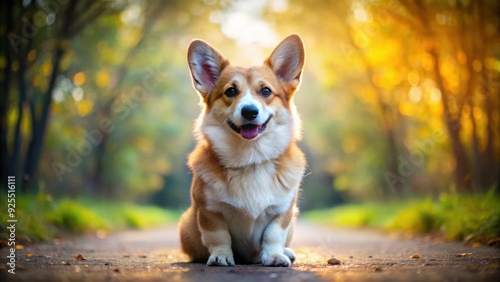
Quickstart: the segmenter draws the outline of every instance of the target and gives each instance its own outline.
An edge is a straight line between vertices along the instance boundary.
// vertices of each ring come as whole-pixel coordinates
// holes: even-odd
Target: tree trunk
[[[33,182],[36,176],[38,165],[42,150],[44,138],[46,133],[48,122],[50,116],[52,100],[52,93],[55,86],[56,80],[60,70],[60,63],[62,58],[65,53],[60,43],[59,43],[56,48],[52,64],[53,66],[48,88],[44,96],[42,108],[42,113],[40,119],[35,128],[31,139],[25,163],[25,172],[24,185],[23,187],[25,191],[30,191],[33,187]]]
[[[18,177],[21,173],[21,162],[20,162],[22,142],[21,125],[24,114],[24,105],[27,96],[26,93],[25,75],[26,65],[23,59],[21,59],[18,74],[18,84],[19,98],[17,106],[18,112],[18,116],[15,127],[14,134],[14,138],[12,154],[11,153],[10,160],[11,166],[9,170],[9,174]]]
[[[27,56],[30,51],[32,47],[33,40],[27,39],[28,41],[26,47],[22,49],[19,56],[18,85],[19,98],[17,107],[18,109],[18,119],[17,119],[14,131],[13,148],[12,153],[10,157],[10,161],[11,165],[9,174],[14,175],[19,179],[21,179],[22,170],[21,157],[22,139],[21,126],[24,115],[24,107],[28,101],[28,84],[26,80],[27,68],[28,68],[26,60]],[[33,15],[31,15],[28,20],[29,22],[33,22]]]
[[[95,169],[93,175],[93,185],[96,186],[92,188],[96,191],[92,191],[95,193],[100,192],[98,193],[102,195],[107,193],[104,184],[104,178],[105,172],[104,159],[106,154],[107,148],[107,142],[109,139],[108,133],[104,132],[103,133],[102,141],[97,145],[95,152]]]
[[[74,20],[74,15],[77,4],[77,0],[71,0],[65,10],[63,21],[60,26],[60,36],[56,43],[52,64],[52,71],[47,89],[43,99],[40,119],[35,126],[26,157],[23,190],[28,191],[33,190],[33,182],[36,178],[38,165],[41,155],[45,136],[51,111],[52,97],[52,93],[55,87],[56,79],[59,74],[61,61],[66,49],[62,44],[66,44],[63,40],[68,40],[72,34],[70,34],[71,24]]]
[[[382,191],[384,198],[395,196],[400,196],[404,194],[409,194],[409,190],[407,185],[404,180],[399,176],[398,161],[399,152],[397,138],[394,132],[394,123],[390,116],[389,108],[390,108],[384,100],[382,90],[373,82],[374,72],[372,65],[364,53],[356,44],[352,35],[351,29],[346,20],[342,22],[347,33],[350,45],[354,47],[365,67],[367,81],[376,94],[378,107],[380,112],[380,118],[382,135],[384,139],[389,157],[388,165],[385,168],[388,173],[392,174],[400,180],[388,183],[386,178],[386,184]]]
[[[472,192],[471,177],[469,169],[469,162],[463,144],[460,139],[460,115],[455,116],[451,113],[449,105],[449,96],[444,86],[443,79],[440,72],[440,58],[434,47],[428,51],[429,53],[435,61],[434,68],[434,73],[437,86],[441,92],[442,98],[441,100],[444,111],[444,121],[449,135],[455,162],[455,179],[456,189],[461,192]]]
[[[498,111],[496,113],[497,116],[495,118],[495,107],[497,110],[500,103],[498,99],[499,95],[498,89],[499,83],[490,78],[485,67],[482,67],[480,74],[480,82],[483,89],[483,95],[484,99],[483,104],[487,121],[486,128],[486,144],[485,148],[481,153],[482,164],[481,175],[483,190],[492,188],[495,183],[500,187],[500,177],[499,152],[494,147],[496,135],[493,128],[498,128],[498,124],[495,125],[495,120],[499,120]],[[487,49],[490,42],[486,37],[486,26],[484,21],[485,9],[485,2],[481,1],[476,3],[478,10],[478,34],[481,40],[483,50]],[[480,58],[483,63],[486,56],[483,51]],[[496,192],[500,192],[499,188]]]
[[[7,126],[7,113],[10,89],[11,85],[12,63],[13,58],[12,49],[10,45],[10,41],[4,38],[4,50],[6,58],[6,64],[4,71],[2,93],[0,100],[0,172],[0,187],[4,187],[7,188],[7,184],[3,182],[7,179],[9,167],[8,169],[8,152],[7,135],[8,131]],[[13,30],[13,17],[14,9],[13,5],[14,1],[6,1],[5,15],[3,17],[6,29],[5,34]]]
[[[438,88],[441,92],[442,99],[441,100],[444,112],[444,121],[452,147],[452,152],[455,163],[455,169],[454,174],[456,189],[461,192],[469,192],[472,190],[471,181],[471,176],[469,168],[469,161],[463,144],[460,139],[460,111],[455,116],[450,110],[450,98],[444,86],[443,78],[440,71],[440,57],[435,45],[428,49],[428,52],[434,60],[434,74],[436,83]],[[401,1],[399,3],[406,8],[410,14],[416,14],[416,17],[423,29],[423,36],[428,38],[434,41],[434,33],[432,29],[429,25],[429,21],[428,16],[424,2],[421,0],[417,0],[413,2]]]

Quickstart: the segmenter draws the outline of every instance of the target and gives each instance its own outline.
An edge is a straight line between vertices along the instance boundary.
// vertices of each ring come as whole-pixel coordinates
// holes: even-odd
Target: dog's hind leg
[[[209,253],[207,249],[202,243],[201,238],[201,234],[198,227],[197,220],[197,211],[191,206],[181,217],[179,223],[180,234],[181,244],[182,251],[187,254],[192,262],[206,262],[209,256]]]

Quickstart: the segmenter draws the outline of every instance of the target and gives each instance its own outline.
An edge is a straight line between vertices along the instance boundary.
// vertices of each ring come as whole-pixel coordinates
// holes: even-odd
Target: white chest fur
[[[282,180],[283,176],[278,176],[275,162],[268,161],[257,165],[246,166],[242,168],[228,169],[225,183],[216,183],[212,182],[212,186],[206,188],[205,195],[207,199],[208,208],[217,211],[221,211],[221,202],[234,208],[238,211],[244,213],[249,217],[255,220],[270,208],[274,214],[279,214],[285,212],[289,207],[296,193],[300,179],[291,182]],[[282,185],[292,185],[288,188]]]

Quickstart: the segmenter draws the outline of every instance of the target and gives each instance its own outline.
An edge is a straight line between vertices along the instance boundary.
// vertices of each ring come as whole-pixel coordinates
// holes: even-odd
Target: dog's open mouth
[[[235,124],[229,119],[227,121],[228,125],[237,133],[241,135],[243,138],[248,139],[252,139],[254,138],[265,130],[268,123],[271,120],[272,116],[271,114],[268,119],[262,124],[261,125],[257,124],[249,123],[245,124],[240,127],[239,127]]]

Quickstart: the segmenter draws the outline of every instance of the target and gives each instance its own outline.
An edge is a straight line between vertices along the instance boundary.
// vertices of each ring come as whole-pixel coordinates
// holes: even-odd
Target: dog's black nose
[[[244,118],[248,120],[252,120],[256,118],[259,112],[257,107],[254,105],[246,105],[241,109],[241,113]]]

